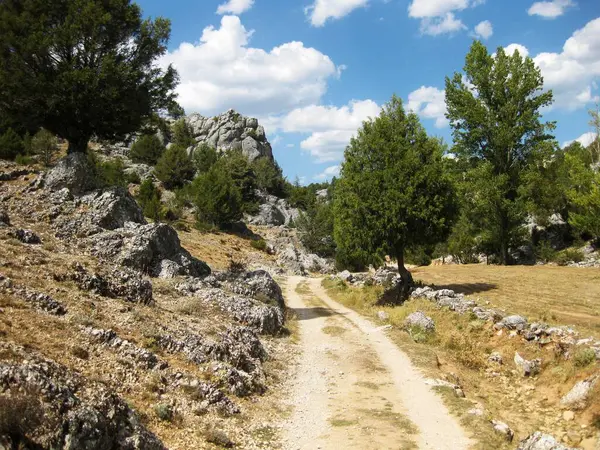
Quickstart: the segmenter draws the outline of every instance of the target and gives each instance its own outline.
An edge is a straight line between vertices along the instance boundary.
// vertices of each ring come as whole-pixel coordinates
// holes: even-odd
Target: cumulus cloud
[[[571,7],[575,6],[577,4],[572,0],[554,0],[550,1],[540,1],[536,2],[529,8],[528,13],[530,15],[537,15],[549,19],[553,19],[562,15]]]
[[[166,54],[160,62],[164,65],[173,64],[180,74],[181,82],[177,89],[179,103],[189,112],[195,111],[207,115],[216,114],[233,107],[246,114],[259,115],[276,114],[319,102],[327,88],[327,80],[340,74],[342,67],[337,68],[328,56],[313,48],[307,47],[301,42],[287,42],[268,51],[248,45],[253,32],[246,29],[237,16],[223,16],[219,29],[212,26],[205,28],[198,43],[183,43],[175,50]]]
[[[525,57],[529,55],[529,50],[524,46],[520,44],[513,43],[505,47],[504,48],[505,53],[508,55],[512,55],[517,51],[518,51],[521,57]]]
[[[287,114],[279,117],[268,117],[264,122],[269,124],[264,127],[272,132],[281,131],[288,133],[311,134],[301,142],[300,147],[307,152],[318,162],[324,162],[340,160],[347,145],[365,120],[379,116],[380,108],[373,100],[366,100],[358,101],[354,100],[347,105],[341,107],[313,105],[293,110]]]
[[[578,138],[573,140],[565,141],[562,146],[563,148],[567,146],[576,141],[583,145],[584,147],[588,147],[591,143],[595,141],[598,135],[594,132],[588,132],[583,134]]]
[[[455,12],[459,11],[482,4],[486,0],[412,0],[408,8],[409,17],[420,19],[421,21],[420,29],[422,34],[436,36],[442,34],[454,33],[467,28],[461,20],[455,16]]]
[[[327,167],[324,171],[314,176],[314,179],[318,181],[322,181],[330,179],[335,176],[336,177],[339,175],[340,171],[340,167],[339,165],[335,165],[333,166]]]
[[[474,29],[474,34],[473,32],[474,37],[479,38],[486,40],[493,35],[493,28],[492,24],[489,20],[485,20],[476,25]]]
[[[327,21],[331,19],[339,19],[347,15],[357,8],[366,6],[369,2],[369,0],[315,0],[313,4],[305,9],[305,12],[309,18],[312,25],[316,27],[324,26]]]
[[[250,9],[254,5],[254,0],[229,0],[224,3],[219,5],[216,14],[231,14],[238,15],[243,13]]]
[[[408,95],[408,102],[407,109],[411,110],[423,118],[435,120],[435,126],[438,128],[442,128],[448,125],[448,121],[445,116],[446,111],[445,96],[445,91],[434,87],[429,87],[423,86]]]

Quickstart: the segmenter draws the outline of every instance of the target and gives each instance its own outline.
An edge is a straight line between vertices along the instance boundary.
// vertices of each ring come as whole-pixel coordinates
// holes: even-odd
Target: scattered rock
[[[488,361],[497,364],[502,365],[503,363],[503,359],[502,355],[498,352],[492,352],[488,358]]]
[[[280,286],[276,283],[268,272],[264,270],[258,270],[254,271],[247,271],[233,272],[229,271],[213,273],[210,277],[205,278],[203,282],[214,287],[224,288],[230,292],[255,299],[269,305],[276,305],[281,308],[285,308],[285,304],[282,292]]]
[[[378,311],[377,316],[379,320],[384,321],[388,321],[389,319],[389,315],[387,312],[383,311]]]
[[[57,191],[66,187],[73,195],[80,195],[96,188],[96,182],[93,176],[89,176],[94,172],[86,153],[71,153],[59,161],[57,165],[46,174],[44,185],[51,191]]]
[[[23,243],[28,244],[41,244],[41,240],[39,236],[30,230],[24,229],[17,229],[10,232],[10,235]]]
[[[540,372],[541,368],[541,359],[538,358],[530,361],[525,359],[520,356],[518,352],[515,352],[514,360],[515,364],[523,376],[535,376]]]
[[[491,422],[495,432],[503,436],[508,442],[512,442],[512,441],[514,437],[514,433],[512,429],[505,423],[500,421],[494,420],[491,421]]]
[[[560,401],[561,406],[569,408],[578,409],[584,408],[590,392],[595,385],[598,379],[597,374],[587,379],[580,381],[574,385],[574,386]]]
[[[338,278],[345,282],[352,282],[353,280],[353,276],[348,270],[344,270],[336,275],[337,277]]]
[[[32,289],[14,284],[11,279],[5,277],[0,274],[0,292],[3,292],[16,295],[20,297],[25,301],[33,305],[37,309],[53,315],[61,316],[66,314],[67,310],[64,305],[47,294],[41,293]]]
[[[132,222],[142,224],[146,224],[142,210],[135,200],[128,191],[120,187],[113,187],[93,192],[82,197],[80,201],[88,206],[88,215],[92,223],[106,230],[112,230],[123,227],[128,222]]]
[[[433,320],[422,312],[418,311],[407,316],[404,322],[405,327],[410,328],[416,327],[426,332],[435,332],[435,324]]]
[[[563,414],[563,420],[567,421],[571,421],[574,419],[575,415],[576,414],[572,411],[564,411]]]
[[[495,327],[498,329],[518,330],[520,331],[524,330],[527,326],[527,320],[521,316],[517,315],[513,315],[506,317],[496,324]]]
[[[537,431],[526,438],[519,443],[517,450],[575,450],[565,446],[560,443],[553,437],[547,434]]]

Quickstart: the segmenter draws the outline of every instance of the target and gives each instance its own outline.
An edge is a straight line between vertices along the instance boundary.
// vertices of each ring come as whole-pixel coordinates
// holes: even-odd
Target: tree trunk
[[[412,276],[406,268],[404,264],[404,245],[396,245],[396,255],[398,267],[398,272],[401,278],[401,282],[400,286],[398,290],[398,304],[401,304],[409,298],[410,292],[414,284]]]
[[[87,152],[88,145],[90,137],[76,136],[78,137],[69,138],[68,140],[69,144],[67,152],[68,154],[75,153],[83,153]]]

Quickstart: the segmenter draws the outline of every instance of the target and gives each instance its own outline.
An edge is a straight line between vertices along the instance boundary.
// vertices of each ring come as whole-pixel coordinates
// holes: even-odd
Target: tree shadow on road
[[[296,308],[288,308],[292,314],[296,316],[298,321],[306,320],[310,320],[318,318],[334,316],[338,316],[342,314],[340,314],[331,310],[331,309],[325,307],[321,307],[317,306],[318,307]]]

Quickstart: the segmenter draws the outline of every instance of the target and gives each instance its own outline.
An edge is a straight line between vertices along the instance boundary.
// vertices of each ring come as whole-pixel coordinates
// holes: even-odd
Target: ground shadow
[[[482,292],[490,291],[498,288],[498,285],[493,283],[457,283],[453,284],[436,285],[432,286],[435,289],[449,289],[454,291],[457,293],[461,293],[466,295],[470,295]]]
[[[297,317],[297,320],[302,321],[315,319],[324,317],[337,316],[343,315],[342,314],[335,312],[328,308],[324,307],[309,307],[305,308],[288,308],[289,311]]]

